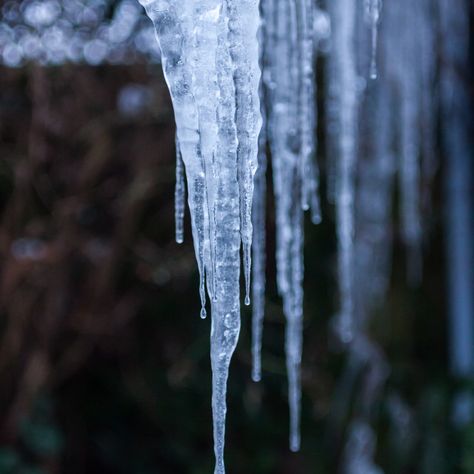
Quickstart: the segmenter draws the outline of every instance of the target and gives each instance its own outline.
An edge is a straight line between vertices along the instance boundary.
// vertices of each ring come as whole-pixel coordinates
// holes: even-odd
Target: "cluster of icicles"
[[[370,405],[388,372],[383,355],[366,334],[367,319],[375,304],[383,297],[390,269],[391,212],[394,177],[398,175],[401,200],[401,233],[408,250],[409,276],[415,282],[420,276],[422,184],[430,182],[436,166],[433,156],[433,84],[435,67],[432,1],[428,0],[399,0],[382,5],[380,0],[330,0],[323,11],[308,0],[140,0],[155,25],[165,77],[172,96],[177,128],[176,205],[176,240],[182,243],[185,191],[187,187],[195,251],[200,275],[201,317],[206,317],[206,292],[210,301],[212,317],[211,334],[212,396],[216,474],[224,473],[224,444],[227,380],[230,361],[238,339],[240,327],[240,273],[242,248],[246,305],[253,299],[252,379],[259,382],[261,375],[261,345],[264,314],[265,266],[266,150],[271,152],[276,215],[277,281],[286,319],[286,354],[289,390],[291,451],[299,450],[303,303],[303,265],[304,211],[309,210],[312,222],[320,223],[319,172],[316,161],[317,135],[316,65],[318,56],[325,57],[326,85],[326,178],[329,200],[335,203],[338,244],[340,308],[333,322],[334,331],[353,359],[372,368],[365,389],[367,408],[353,431],[369,435]],[[349,458],[346,463],[348,472],[371,472],[370,460]],[[371,451],[358,439],[362,458]],[[356,461],[363,471],[351,467]]]

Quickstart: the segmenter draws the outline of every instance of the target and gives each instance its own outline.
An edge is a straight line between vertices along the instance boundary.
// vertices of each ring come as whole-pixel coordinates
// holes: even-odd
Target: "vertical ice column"
[[[230,361],[237,343],[240,327],[240,246],[244,246],[246,279],[249,283],[251,241],[252,237],[251,212],[254,174],[257,164],[258,140],[261,122],[258,89],[260,74],[258,59],[257,30],[259,23],[258,0],[199,0],[179,2],[175,0],[141,0],[154,24],[161,50],[164,73],[171,93],[177,127],[178,159],[177,163],[176,218],[180,238],[183,190],[180,150],[186,171],[194,244],[200,272],[200,291],[203,305],[201,315],[205,315],[205,274],[212,307],[211,338],[212,402],[216,474],[224,474],[224,445],[226,406],[226,388]]]
[[[382,6],[382,0],[364,0],[365,12],[366,20],[370,27],[371,31],[371,39],[370,72],[370,79],[376,79],[378,74],[377,69],[377,52],[378,30],[378,24],[379,24]]]
[[[336,182],[336,208],[337,218],[339,287],[341,303],[341,307],[336,329],[342,342],[349,343],[353,336],[353,268],[354,246],[353,240],[354,232],[354,199],[356,152],[357,87],[357,80],[355,64],[354,37],[355,29],[356,8],[354,0],[337,0],[332,8],[333,20],[333,28],[334,80],[338,85],[339,96],[338,111],[339,124],[338,159]]]
[[[299,429],[301,388],[300,371],[302,346],[303,290],[303,210],[311,209],[312,219],[315,223],[320,221],[318,190],[318,172],[315,160],[316,142],[316,128],[314,69],[314,39],[313,35],[314,5],[308,0],[290,0],[283,2],[263,2],[262,7],[265,24],[265,63],[264,82],[266,95],[269,99],[268,110],[268,139],[271,151],[276,212],[276,233],[277,287],[282,298],[286,323],[286,340],[285,345],[288,376],[288,390],[290,414],[290,448],[295,451],[299,449],[300,441]]]
[[[262,120],[262,126],[259,137],[258,165],[254,181],[254,190],[252,216],[253,233],[252,248],[252,347],[252,380],[256,382],[261,381],[261,354],[264,316],[265,308],[265,297],[266,277],[265,273],[266,257],[266,193],[267,189],[266,182],[267,158],[266,154],[267,134],[266,125],[267,121],[264,100],[265,90],[264,92],[263,78],[261,78],[260,89],[260,105]],[[264,37],[267,26],[263,21],[259,30],[260,64],[262,68],[265,61]],[[261,11],[265,12],[268,6],[261,2]]]
[[[194,96],[192,92],[192,73],[189,56],[192,42],[192,12],[187,1],[181,4],[175,0],[140,0],[155,27],[156,36],[161,49],[163,70],[170,92],[173,104],[177,130],[177,136],[183,161],[185,165],[188,189],[188,202],[190,210],[194,245],[200,276],[201,316],[205,316],[205,262],[208,258],[209,250],[209,223],[204,170],[200,147],[200,134],[198,113]]]
[[[200,136],[200,150],[202,159],[205,183],[205,195],[209,217],[208,233],[205,237],[208,243],[209,253],[209,259],[206,263],[206,273],[208,289],[211,298],[215,298],[216,270],[215,248],[216,242],[216,197],[218,174],[216,159],[216,152],[218,131],[217,114],[219,91],[217,80],[216,62],[219,20],[221,12],[221,0],[196,0],[191,2],[193,30],[189,52],[189,61],[192,77],[192,90],[198,113],[198,120]]]
[[[254,193],[252,217],[253,227],[253,232],[252,251],[253,255],[252,268],[252,379],[256,382],[260,381],[261,377],[261,351],[262,343],[263,323],[265,307],[265,287],[266,279],[265,274],[266,250],[266,165],[265,133],[262,128],[261,137],[261,144],[258,159],[258,166],[254,183]]]
[[[420,59],[417,53],[419,47],[417,19],[420,13],[419,5],[415,5],[410,9],[411,2],[404,0],[405,4],[398,5],[398,21],[403,25],[401,31],[401,43],[398,69],[399,73],[401,101],[400,124],[400,159],[399,170],[401,197],[401,208],[402,236],[407,249],[407,276],[410,283],[415,284],[419,283],[422,269],[421,242],[420,175],[420,108]]]
[[[251,218],[254,177],[257,168],[258,140],[261,124],[259,93],[260,76],[259,53],[257,35],[260,24],[259,5],[258,0],[226,0],[229,17],[229,45],[234,68],[234,79],[236,94],[236,118],[238,143],[238,160],[240,195],[241,231],[245,285],[245,304],[250,304],[250,283],[252,232],[252,222]]]
[[[177,136],[175,141],[176,153],[176,170],[175,177],[176,181],[175,186],[175,238],[177,243],[181,244],[184,240],[184,224],[185,202],[185,196],[186,192],[185,187],[185,181],[184,166],[181,154],[178,137]]]
[[[442,38],[441,99],[443,145],[446,167],[444,179],[446,227],[447,233],[448,293],[450,320],[450,363],[452,373],[457,377],[472,380],[474,376],[474,250],[473,239],[474,227],[473,176],[474,172],[473,139],[473,128],[470,108],[466,106],[470,101],[468,88],[469,80],[473,75],[469,71],[469,29],[468,0],[439,0]],[[460,425],[465,425],[474,419],[474,403],[470,394],[461,392],[456,395],[453,417],[455,422]]]
[[[420,77],[421,85],[420,89],[421,99],[421,138],[422,160],[421,166],[422,182],[422,189],[421,204],[424,215],[430,217],[431,209],[431,190],[435,175],[439,165],[438,160],[438,154],[436,150],[436,119],[439,108],[439,95],[436,91],[437,75],[437,32],[435,26],[435,19],[436,3],[431,0],[421,0],[419,5],[420,17],[418,23],[420,41],[419,45],[420,57]],[[425,216],[422,223],[428,221]]]

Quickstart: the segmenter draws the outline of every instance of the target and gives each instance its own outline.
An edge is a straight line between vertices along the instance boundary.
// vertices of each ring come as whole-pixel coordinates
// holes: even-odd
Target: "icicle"
[[[319,223],[321,218],[318,190],[319,172],[315,161],[316,143],[316,106],[314,68],[314,27],[315,7],[310,0],[290,0],[283,2],[263,2],[262,9],[265,21],[265,68],[264,83],[269,101],[268,112],[268,138],[271,150],[276,212],[276,233],[277,287],[282,298],[286,322],[286,354],[289,390],[290,428],[290,449],[297,451],[300,443],[299,426],[301,389],[300,372],[302,345],[303,291],[303,210],[311,209],[312,222]]]
[[[237,128],[235,122],[235,88],[233,78],[234,67],[229,50],[226,44],[229,33],[228,26],[228,14],[225,3],[220,16],[217,43],[217,82],[220,91],[218,99],[217,120],[219,125],[216,157],[219,177],[216,200],[216,222],[223,224],[216,226],[215,258],[216,278],[215,298],[212,303],[211,350],[212,382],[212,404],[214,435],[214,448],[216,459],[215,474],[224,474],[224,447],[226,404],[226,389],[230,360],[236,345],[240,328],[240,296],[239,287],[240,265],[240,219],[237,144]]]
[[[266,253],[266,177],[267,164],[266,147],[267,140],[266,123],[267,119],[264,102],[264,88],[262,79],[260,86],[260,102],[262,121],[262,126],[259,137],[258,167],[255,175],[252,217],[253,232],[252,249],[252,297],[253,301],[252,314],[252,380],[258,383],[261,379],[261,356],[263,325],[265,306],[265,295],[266,279],[265,275]],[[263,45],[267,25],[263,23],[259,29],[260,62],[263,69],[265,51]],[[267,6],[264,0],[261,4],[261,10],[264,14]]]
[[[253,189],[253,176],[257,165],[258,137],[261,125],[258,89],[260,78],[258,48],[256,39],[259,22],[258,1],[230,1],[224,4],[219,26],[217,62],[218,82],[220,89],[218,113],[219,137],[217,153],[219,182],[217,193],[216,220],[219,224],[216,228],[216,299],[212,305],[211,360],[213,375],[213,393],[214,445],[216,460],[215,474],[225,473],[223,457],[226,407],[226,385],[230,360],[236,344],[240,328],[239,278],[240,270],[239,252],[241,240],[246,253],[250,252],[252,226],[250,221]],[[244,262],[244,272],[250,274],[250,255]]]
[[[354,188],[355,184],[354,175],[356,159],[356,126],[357,104],[357,79],[355,67],[354,46],[355,19],[356,15],[355,5],[352,0],[339,0],[332,5],[333,23],[333,35],[334,72],[336,76],[332,78],[338,85],[339,96],[338,111],[339,125],[338,162],[336,180],[336,207],[337,215],[339,287],[341,302],[341,309],[336,322],[336,330],[343,343],[349,343],[353,336],[353,266],[354,248],[353,242],[354,228]]]
[[[256,382],[260,381],[261,377],[261,353],[263,324],[265,300],[265,264],[266,260],[265,253],[266,248],[265,225],[265,210],[266,202],[265,198],[266,190],[266,162],[265,147],[259,154],[258,168],[255,180],[253,211],[253,257],[252,294],[253,300],[252,323],[252,379]]]
[[[436,150],[436,113],[438,110],[438,95],[435,90],[437,67],[437,57],[436,52],[437,40],[436,31],[433,26],[434,20],[433,4],[432,0],[421,0],[419,25],[420,31],[420,64],[421,74],[420,78],[421,82],[420,90],[421,98],[421,119],[422,135],[421,139],[422,155],[422,162],[421,169],[423,185],[422,196],[422,206],[425,216],[424,221],[426,222],[430,216],[431,210],[431,195],[430,190],[432,186],[434,178],[439,166]]]
[[[240,247],[243,246],[247,293],[250,280],[250,256],[252,235],[251,214],[254,175],[257,164],[258,138],[261,124],[258,91],[260,76],[258,59],[257,32],[259,17],[257,0],[201,0],[181,2],[168,0],[141,0],[154,24],[162,55],[163,68],[173,101],[179,145],[187,175],[193,237],[200,275],[201,315],[205,315],[206,274],[208,292],[211,297],[212,320],[211,325],[212,405],[216,463],[215,474],[224,474],[224,446],[226,403],[226,388],[230,361],[236,345],[240,329]]]
[[[382,7],[382,0],[364,0],[366,20],[369,24],[371,29],[371,49],[370,72],[370,79],[376,79],[378,74],[377,69],[377,58],[376,60],[377,52],[378,24],[379,24],[381,11]]]
[[[178,138],[176,137],[175,143],[176,149],[176,172],[175,195],[175,226],[176,242],[179,244],[183,243],[184,239],[184,223],[185,201],[185,197],[186,191],[185,187],[184,166],[182,159]]]
[[[441,23],[442,67],[440,76],[441,90],[443,148],[446,166],[444,177],[444,185],[446,205],[446,247],[448,267],[448,293],[450,324],[449,338],[450,348],[450,370],[455,377],[472,380],[474,369],[474,297],[473,293],[474,281],[474,248],[472,236],[473,228],[474,202],[472,190],[474,171],[474,156],[473,125],[470,112],[466,110],[466,105],[472,101],[472,92],[469,80],[472,76],[471,61],[469,57],[469,2],[461,0],[452,1],[439,0]],[[467,386],[455,393],[452,417],[457,426],[464,428],[472,425],[474,417],[474,405],[472,393]]]
[[[419,127],[420,105],[419,58],[416,53],[419,48],[416,19],[419,12],[418,7],[413,11],[402,6],[401,11],[397,18],[403,23],[399,69],[401,93],[400,140],[400,176],[402,233],[403,239],[407,248],[407,265],[408,279],[411,284],[416,284],[420,282],[422,268],[421,253],[420,174],[420,131]]]
[[[303,322],[303,242],[304,238],[303,227],[303,210],[297,205],[293,208],[291,224],[294,230],[290,251],[290,262],[291,294],[287,304],[292,305],[284,310],[287,315],[286,340],[286,350],[289,391],[290,417],[290,449],[294,452],[299,451],[300,447],[301,383],[301,367],[303,335],[302,336]],[[293,186],[291,191],[296,194],[295,199],[297,203],[302,191],[298,186]]]
[[[192,92],[192,72],[189,65],[189,51],[191,44],[192,14],[187,3],[177,9],[175,0],[140,0],[155,26],[156,35],[161,49],[163,70],[170,92],[173,103],[177,129],[177,134],[181,153],[186,169],[188,200],[191,216],[193,239],[200,277],[199,291],[202,304],[201,317],[205,317],[205,261],[208,257],[209,243],[207,238],[209,225],[204,171],[200,147],[200,139],[199,122],[196,104]]]
[[[198,113],[200,141],[200,149],[203,166],[205,186],[204,190],[208,217],[208,226],[205,238],[208,245],[209,257],[206,263],[206,272],[208,291],[211,299],[215,300],[216,272],[215,248],[216,244],[216,221],[215,212],[216,204],[217,174],[215,157],[218,135],[218,125],[216,119],[218,90],[215,60],[217,52],[217,33],[221,4],[221,0],[200,0],[192,3],[193,27],[189,55],[189,61],[192,72],[192,90]]]
[[[300,150],[301,156],[300,160],[302,185],[301,204],[304,211],[312,209],[312,221],[318,224],[321,220],[321,215],[318,191],[319,185],[319,174],[315,160],[316,143],[315,134],[316,111],[315,80],[313,68],[314,58],[314,33],[313,29],[314,19],[314,8],[312,0],[298,0],[297,5],[297,24],[299,60],[298,66],[300,70],[299,101],[300,99],[299,110]]]
[[[258,43],[256,39],[259,26],[258,0],[227,0],[229,15],[229,39],[231,55],[234,65],[234,79],[236,91],[236,121],[238,125],[237,131],[239,144],[238,151],[238,158],[241,217],[241,231],[243,251],[245,286],[245,304],[250,304],[250,284],[251,262],[252,227],[251,217],[254,175],[257,168],[258,138],[261,125],[258,90],[260,78],[259,57]]]
[[[345,448],[344,456],[343,471],[344,474],[382,474],[383,472],[379,467],[375,465],[373,459],[374,455],[376,438],[372,429],[365,423],[361,421],[354,421],[351,425],[350,430],[349,439]]]
[[[252,379],[256,382],[261,381],[261,355],[263,324],[265,301],[265,280],[266,246],[265,227],[266,214],[265,210],[266,204],[266,161],[265,138],[263,131],[260,138],[262,143],[258,157],[258,167],[255,179],[254,195],[252,219],[253,221],[253,240],[252,295],[253,299],[252,318]]]

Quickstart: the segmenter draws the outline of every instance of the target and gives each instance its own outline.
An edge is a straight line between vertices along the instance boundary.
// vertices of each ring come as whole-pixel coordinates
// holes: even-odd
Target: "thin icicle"
[[[299,429],[301,388],[300,370],[302,347],[303,289],[303,209],[311,209],[312,221],[318,223],[321,218],[318,191],[319,172],[315,161],[316,141],[316,105],[314,75],[314,5],[308,0],[290,0],[283,2],[264,2],[262,6],[265,20],[265,68],[264,82],[269,100],[268,115],[268,138],[271,151],[276,212],[276,233],[277,287],[282,298],[286,323],[286,355],[290,417],[290,448],[295,451],[299,449],[300,443]]]
[[[263,127],[260,137],[261,144],[258,159],[258,168],[255,176],[253,209],[252,213],[253,229],[253,245],[252,249],[253,253],[252,274],[252,296],[253,300],[252,307],[252,379],[256,382],[261,381],[261,351],[262,343],[263,323],[265,307],[265,287],[266,239],[265,232],[266,228],[265,224],[266,218],[266,155],[265,144],[266,140]]]
[[[417,54],[418,45],[417,16],[419,12],[419,5],[412,11],[402,4],[397,18],[403,22],[404,27],[402,31],[399,68],[401,95],[400,138],[400,175],[402,236],[407,249],[407,278],[412,285],[420,282],[422,269],[421,254],[421,238],[420,177],[421,168],[420,157],[420,130],[419,126],[420,110],[420,60]]]
[[[315,162],[316,142],[316,105],[314,65],[314,5],[312,0],[297,0],[297,21],[298,45],[300,77],[299,92],[299,129],[301,178],[302,182],[301,205],[304,211],[311,209],[312,221],[318,224],[321,220],[321,213],[319,199],[319,171]]]
[[[422,130],[421,134],[422,160],[421,169],[423,186],[421,199],[423,212],[425,217],[424,222],[428,221],[431,216],[432,207],[430,190],[433,184],[434,178],[439,166],[438,155],[436,152],[436,114],[439,105],[438,102],[439,98],[435,88],[437,80],[436,76],[437,70],[437,58],[436,47],[438,38],[436,29],[433,28],[435,7],[432,0],[421,0],[419,24],[420,32],[420,77],[421,85],[420,89],[421,99],[421,124]]]
[[[176,148],[176,172],[175,195],[175,238],[177,243],[180,244],[184,242],[184,224],[185,202],[185,196],[186,192],[185,185],[184,166],[181,154],[178,137],[176,136],[175,144]]]
[[[264,314],[265,310],[265,296],[266,278],[265,274],[266,254],[266,193],[267,189],[266,182],[267,161],[266,150],[267,138],[266,123],[267,119],[264,102],[264,86],[262,77],[260,85],[260,104],[262,120],[262,125],[259,138],[258,165],[254,181],[254,190],[252,214],[253,235],[252,246],[252,339],[251,347],[252,357],[252,380],[258,383],[261,379],[261,356]],[[260,62],[262,69],[265,61],[264,39],[267,26],[263,21],[259,29]],[[267,6],[264,1],[260,4],[261,10],[265,14]]]
[[[354,225],[354,203],[356,148],[357,85],[355,62],[354,40],[356,11],[355,4],[352,0],[338,0],[332,7],[333,21],[334,71],[336,75],[333,80],[338,83],[339,97],[338,110],[339,124],[338,161],[336,180],[336,197],[338,248],[338,262],[340,301],[341,308],[336,323],[336,330],[342,342],[346,343],[350,342],[353,336],[353,291]]]
[[[192,41],[189,56],[189,60],[192,70],[192,89],[198,113],[198,117],[200,140],[200,149],[204,173],[205,189],[205,199],[207,204],[208,222],[207,233],[204,238],[208,244],[209,257],[206,261],[206,274],[209,296],[215,300],[216,270],[215,248],[216,242],[216,222],[215,211],[216,203],[217,173],[215,161],[215,155],[217,143],[218,125],[216,120],[217,110],[217,99],[219,91],[217,84],[217,75],[215,61],[217,50],[217,36],[218,22],[222,0],[196,0],[192,5],[193,24]]]
[[[303,210],[297,205],[293,208],[291,224],[294,230],[290,251],[290,263],[291,293],[288,303],[291,306],[286,308],[287,319],[286,336],[286,351],[289,391],[290,421],[290,448],[294,453],[300,450],[301,386],[301,367],[303,335],[303,267],[303,245],[304,241],[303,222]],[[302,191],[299,186],[295,186],[291,188],[296,195],[295,199],[297,203]]]
[[[258,91],[260,79],[259,54],[257,38],[258,29],[260,25],[258,0],[226,0],[229,14],[229,45],[234,67],[234,80],[236,91],[236,117],[238,140],[238,158],[241,216],[241,231],[245,285],[245,304],[250,305],[251,246],[252,242],[252,222],[251,217],[254,176],[257,168],[258,138],[261,126],[260,109]]]
[[[365,12],[366,20],[370,26],[371,32],[371,43],[370,76],[371,79],[376,79],[378,75],[377,66],[377,57],[378,25],[379,24],[382,7],[382,0],[364,0],[365,8]]]

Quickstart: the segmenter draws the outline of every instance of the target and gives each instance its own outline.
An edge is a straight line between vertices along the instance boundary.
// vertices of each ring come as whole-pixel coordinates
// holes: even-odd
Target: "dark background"
[[[129,66],[66,66],[44,68],[32,65],[17,69],[0,68],[0,474],[150,474],[209,473],[213,470],[209,345],[210,321],[199,319],[198,279],[187,214],[185,244],[174,243],[174,127],[171,106],[160,67],[137,64]],[[316,228],[307,221],[305,251],[305,331],[303,369],[302,451],[296,455],[289,452],[284,345],[284,318],[275,285],[273,200],[269,200],[268,225],[268,285],[263,354],[263,381],[257,385],[250,380],[250,310],[243,307],[243,325],[229,380],[226,462],[229,473],[295,474],[334,473],[340,463],[349,420],[356,410],[355,395],[338,386],[348,357],[333,348],[327,324],[337,308],[334,209],[324,200],[324,222]],[[369,332],[386,352],[391,373],[374,408],[374,427],[378,437],[376,461],[387,473],[474,473],[474,425],[455,428],[451,421],[453,394],[471,383],[450,378],[448,366],[446,283],[445,275],[441,164],[433,189],[433,213],[428,217],[424,237],[424,277],[420,288],[407,287],[404,252],[397,234],[394,240],[393,273],[387,298],[375,315]],[[145,86],[147,100],[131,110],[120,105],[120,95],[130,86]],[[324,177],[324,155],[320,162]]]

